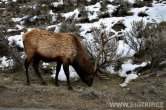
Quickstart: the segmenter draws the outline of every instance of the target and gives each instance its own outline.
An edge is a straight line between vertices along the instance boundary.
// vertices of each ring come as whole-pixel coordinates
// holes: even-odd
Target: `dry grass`
[[[115,75],[112,75],[109,80],[101,80],[97,78],[95,78],[93,86],[89,88],[84,84],[80,81],[76,82],[72,82],[72,86],[74,87],[74,91],[68,91],[65,82],[60,82],[60,87],[55,87],[50,79],[50,76],[46,75],[44,75],[44,79],[48,82],[48,86],[41,86],[38,82],[37,77],[33,75],[32,71],[31,77],[32,85],[30,86],[25,86],[23,82],[24,82],[24,74],[22,73],[11,74],[7,73],[0,73],[0,106],[3,107],[24,107],[42,108],[71,109],[112,109],[109,107],[109,103],[112,102],[127,101],[125,102],[152,101],[160,101],[160,102],[164,101],[164,100],[166,96],[165,92],[166,88],[165,81],[166,81],[164,77],[166,75],[165,72],[161,72],[160,76],[155,77],[151,77],[141,76],[136,80],[130,83],[128,87],[126,88],[122,88],[118,85],[123,82],[123,79]]]

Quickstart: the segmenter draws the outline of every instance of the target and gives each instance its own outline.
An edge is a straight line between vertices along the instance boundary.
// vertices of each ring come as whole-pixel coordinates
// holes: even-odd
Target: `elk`
[[[57,62],[56,73],[55,81],[55,85],[58,86],[58,76],[62,63],[67,80],[67,86],[69,90],[72,90],[72,87],[70,83],[69,76],[69,65],[73,66],[73,67],[79,76],[81,80],[89,86],[91,86],[93,82],[93,79],[96,73],[97,73],[97,69],[94,64],[92,64],[88,56],[88,53],[84,47],[81,43],[79,38],[69,33],[57,33],[45,30],[38,29],[34,29],[30,31],[23,34],[23,42],[25,50],[26,58],[24,65],[26,70],[26,85],[30,85],[30,82],[28,73],[28,69],[31,62],[32,60],[33,64],[33,68],[38,77],[41,82],[41,84],[46,84],[46,83],[43,79],[38,69],[40,60],[47,62],[53,62],[53,61]]]

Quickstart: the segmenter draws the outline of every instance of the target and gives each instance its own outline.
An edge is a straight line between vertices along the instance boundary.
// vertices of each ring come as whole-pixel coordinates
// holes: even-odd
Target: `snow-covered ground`
[[[143,67],[147,65],[148,63],[149,62],[144,62],[141,64],[132,64],[132,61],[128,60],[128,62],[126,62],[123,64],[122,65],[120,70],[119,71],[119,76],[121,77],[125,77],[125,79],[123,83],[119,85],[122,87],[126,87],[128,83],[132,80],[136,79],[140,73],[136,73],[134,70],[139,67]],[[129,74],[126,73],[129,71],[131,71],[131,73]]]
[[[78,74],[77,74],[72,66],[69,66],[70,75],[70,79],[74,81],[77,81],[79,78]],[[58,78],[60,81],[66,81],[66,77],[63,70],[63,66],[61,66],[61,67]],[[54,70],[52,75],[50,76],[53,78],[55,78],[56,74],[56,70]]]
[[[122,22],[127,28],[124,29],[126,30],[121,30],[122,32],[129,31],[131,28],[131,23],[134,21],[138,21],[143,20],[146,22],[157,22],[166,21],[166,12],[165,14],[166,9],[166,5],[162,3],[157,3],[157,4],[154,2],[152,7],[133,8],[129,11],[133,12],[133,14],[132,16],[120,17],[115,17],[101,18],[100,20],[98,14],[99,16],[101,4],[99,2],[94,5],[88,6],[85,7],[86,11],[87,9],[89,21],[91,21],[95,19],[99,19],[99,20],[91,23],[79,23],[76,25],[80,26],[80,35],[90,42],[93,40],[93,36],[92,33],[87,33],[94,27],[100,29],[101,29],[101,23],[105,25],[106,26],[106,30],[110,32],[114,32],[116,36],[117,34],[117,32],[113,29],[111,28],[118,22]],[[135,69],[137,67],[141,66],[141,67],[146,65],[146,63],[143,63],[139,65],[136,65],[128,62],[123,64],[121,69],[119,72],[119,76],[124,77],[126,77],[125,82],[120,86],[127,86],[127,85],[132,79],[136,79],[138,77],[137,73],[132,72],[132,73],[128,75],[127,76],[126,71],[131,70],[131,71]],[[134,51],[129,48],[124,42],[123,40],[120,40],[118,43],[117,55],[123,52],[124,57],[125,56],[132,56],[134,53]],[[70,18],[75,19],[80,19],[78,16],[80,12],[79,13],[80,9],[76,9],[72,11],[67,13],[62,13],[62,16],[66,19]],[[21,47],[23,47],[21,33],[20,34],[20,35],[11,36],[8,38],[9,42],[9,44],[14,40]],[[7,67],[5,66],[10,65],[6,63],[11,63],[5,57],[1,57],[3,58],[0,58],[0,68]],[[70,77],[78,79],[78,76],[74,70],[70,67]],[[59,80],[63,80],[62,81],[66,80],[66,77],[64,73],[62,67],[59,76]],[[116,6],[110,5],[107,6],[109,14],[111,14],[116,8]],[[139,17],[138,14],[140,12],[145,12],[149,15],[145,17]],[[13,21],[17,23],[18,22],[19,22],[24,18],[12,18]],[[59,4],[63,4],[62,0],[61,0],[58,2],[53,3],[53,4],[55,7],[59,5]],[[48,28],[54,26],[52,27],[57,27],[55,31],[56,32],[58,32],[59,24],[50,26],[47,26]],[[17,24],[15,27],[19,29],[22,29],[24,26],[21,24]],[[56,14],[51,11],[50,9],[50,14],[52,15]],[[129,2],[134,3],[135,0],[129,0]],[[3,2],[7,2],[7,0],[2,0]],[[55,74],[50,77],[55,77]],[[13,30],[11,29],[7,30],[9,31]],[[13,0],[14,2],[17,0]],[[33,18],[36,17],[35,15]],[[55,71],[52,72],[55,73]],[[112,1],[114,0],[109,0]]]

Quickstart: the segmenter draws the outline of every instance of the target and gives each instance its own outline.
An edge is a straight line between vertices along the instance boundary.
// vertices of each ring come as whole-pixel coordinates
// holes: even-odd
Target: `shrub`
[[[136,0],[134,4],[133,2],[133,7],[138,8],[146,6],[145,5],[145,3],[144,2],[140,0]]]
[[[93,28],[92,33],[93,31],[94,40],[95,41],[91,42],[86,41],[86,44],[88,48],[90,55],[93,58],[90,58],[95,60],[94,62],[96,67],[97,66],[99,68],[105,69],[111,65],[113,61],[114,60],[118,57],[116,53],[117,45],[118,44],[116,39],[113,35],[112,37],[109,32],[105,31],[105,27],[102,23],[101,25],[101,29]]]
[[[64,22],[64,19],[66,18],[62,17],[63,16],[59,13],[58,12],[56,16],[52,16],[55,17],[55,21],[52,22],[61,23],[63,20]]]
[[[80,10],[80,12],[78,16],[80,19],[78,20],[82,23],[89,22],[88,13],[88,11],[84,8],[86,7],[82,7]]]
[[[121,21],[117,23],[112,27],[115,31],[121,31],[123,28],[123,31],[126,27]]]
[[[6,4],[6,8],[7,12],[11,12],[9,13],[13,16],[11,17],[17,16],[20,12],[19,4],[17,2],[13,2],[11,1]]]
[[[31,2],[31,0],[17,0],[17,3],[23,4],[24,3]]]
[[[19,71],[23,70],[23,59],[21,57],[22,54],[19,52],[15,50],[17,49],[13,49],[12,52],[13,65],[11,69],[11,70],[13,73]]]
[[[10,49],[8,44],[9,42],[6,35],[7,27],[3,25],[4,22],[0,22],[1,27],[0,28],[0,36],[1,34],[0,41],[0,57],[7,56],[9,56],[9,52],[10,54],[9,49]],[[3,21],[3,19],[1,20]]]
[[[123,0],[119,0],[118,5],[119,3],[119,5],[116,10],[111,14],[116,17],[125,16],[132,15],[132,13],[129,13],[130,7],[131,9],[131,4],[127,1]]]
[[[76,26],[75,22],[69,23],[71,22],[66,21],[62,22],[62,23],[60,27],[60,30],[58,31],[62,32],[66,33],[64,32],[71,33],[72,33],[78,36],[79,36],[79,34],[80,30],[79,30],[78,26]]]
[[[59,11],[65,13],[71,11],[75,9],[77,7],[74,5],[75,4],[70,1],[66,2],[64,2],[62,9]]]
[[[77,0],[76,4],[78,5],[76,6],[80,6],[78,7],[83,6],[91,5],[95,4],[101,0],[89,0],[91,1],[85,0]]]
[[[147,36],[143,34],[146,34],[143,32],[145,27],[145,22],[144,24],[143,20],[140,21],[134,21],[131,23],[131,27],[132,26],[130,31],[126,33],[126,37],[124,39],[125,43],[129,45],[131,49],[135,50],[137,52],[135,53],[140,53],[145,50],[145,43],[142,42],[144,41],[139,39],[146,39]]]
[[[140,17],[144,17],[149,15],[144,12],[139,12],[138,15]]]
[[[133,7],[138,8],[146,6],[151,7],[152,6],[151,2],[152,4],[152,0],[143,0],[145,1],[140,0],[136,0],[134,4],[133,2]]]
[[[127,32],[125,39],[125,41],[129,46],[131,48],[136,51],[136,54],[133,56],[140,59],[141,60],[149,60],[151,63],[151,72],[155,67],[156,69],[158,65],[165,60],[166,56],[166,36],[165,38],[166,32],[166,22],[162,22],[159,24],[154,24],[148,23],[146,24],[142,21],[138,21],[140,22],[134,22],[132,23],[132,27],[131,31]]]
[[[13,61],[13,66],[11,68],[7,68],[9,69],[13,72],[14,72],[22,70],[23,61],[21,57],[23,49],[17,45],[13,40],[13,42],[10,46],[9,43],[9,42],[7,38],[8,37],[1,37],[0,40],[0,49],[1,47],[0,51],[1,55],[0,53],[0,57],[6,56],[8,59],[12,59]]]
[[[110,13],[107,11],[105,12],[103,12],[99,14],[99,18],[109,18],[110,17]]]
[[[107,0],[103,0],[101,3],[101,6],[100,11],[106,11],[107,10],[107,6],[108,4]]]
[[[13,59],[13,65],[11,69],[10,69],[13,73],[17,71],[19,71],[23,69],[22,66],[23,68],[23,59],[21,58],[22,54],[21,52],[24,50],[18,45],[17,45],[15,41],[14,40],[10,46],[10,58]]]
[[[6,37],[0,37],[0,49],[1,47],[0,51],[1,55],[0,53],[0,57],[7,56],[8,56],[10,52],[9,51],[8,41]]]
[[[52,19],[52,16],[51,15],[43,14],[39,16],[28,16],[25,18],[23,20],[24,25],[29,26],[34,25],[39,26],[37,25],[42,25],[51,23]]]

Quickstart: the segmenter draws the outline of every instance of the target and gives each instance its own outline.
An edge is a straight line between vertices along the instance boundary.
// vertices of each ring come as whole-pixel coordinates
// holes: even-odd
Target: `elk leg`
[[[39,68],[39,64],[40,60],[38,59],[33,59],[33,68],[38,77],[41,82],[42,85],[47,85],[45,81],[43,79],[38,69]]]
[[[62,62],[61,64],[61,62],[57,62],[56,72],[55,81],[55,85],[58,86],[59,86],[58,81],[58,77],[61,67]]]
[[[26,71],[26,85],[29,86],[30,84],[29,76],[28,71],[29,66],[31,62],[31,60],[28,60],[27,57],[24,63],[24,64]]]
[[[69,65],[70,64],[67,63],[63,64],[63,68],[67,79],[67,84],[68,90],[73,90],[73,88],[71,86],[69,76]]]

